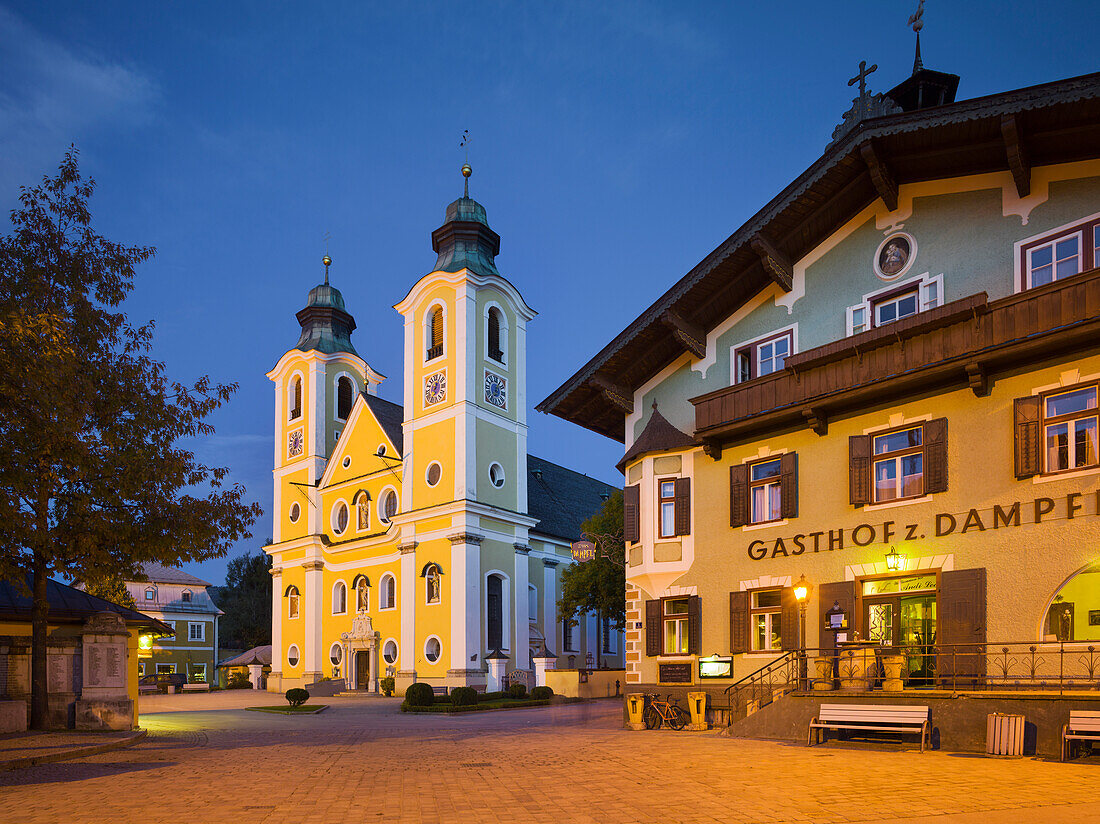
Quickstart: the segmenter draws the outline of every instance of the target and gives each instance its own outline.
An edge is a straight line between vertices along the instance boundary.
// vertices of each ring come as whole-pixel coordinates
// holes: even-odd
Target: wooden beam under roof
[[[628,389],[617,384],[601,375],[597,374],[590,378],[591,385],[599,389],[611,405],[628,414],[633,413],[634,409],[633,392]]]
[[[1013,176],[1018,196],[1022,198],[1030,195],[1031,179],[1031,168],[1026,147],[1023,138],[1019,115],[1015,113],[1002,115],[1000,126],[1009,168]]]
[[[780,253],[766,236],[761,233],[757,233],[750,239],[750,245],[759,257],[766,274],[786,292],[790,292],[793,285],[793,271],[790,263],[786,256]]]
[[[662,322],[673,331],[674,337],[684,348],[698,358],[703,358],[706,354],[706,343],[705,334],[699,327],[686,321],[681,315],[670,309],[665,311],[661,318]]]
[[[890,212],[895,211],[898,205],[898,185],[889,168],[876,150],[873,143],[870,141],[860,146],[860,153],[867,167],[876,190]]]

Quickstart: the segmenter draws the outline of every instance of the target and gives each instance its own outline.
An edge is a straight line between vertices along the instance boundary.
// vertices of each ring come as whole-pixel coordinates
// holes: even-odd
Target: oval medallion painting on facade
[[[898,277],[908,269],[912,258],[915,245],[911,237],[905,234],[895,234],[884,241],[880,246],[876,254],[875,263],[876,273],[883,279],[892,280]]]

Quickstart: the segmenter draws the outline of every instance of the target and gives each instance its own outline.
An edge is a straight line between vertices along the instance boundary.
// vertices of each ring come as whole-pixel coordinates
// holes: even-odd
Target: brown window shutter
[[[923,426],[924,462],[924,481],[925,493],[936,493],[948,491],[948,426],[946,418],[938,418],[927,422]]]
[[[849,436],[849,457],[850,503],[855,506],[862,506],[871,502],[871,471],[870,466],[871,438],[867,435]]]
[[[443,343],[443,326],[442,322],[443,318],[441,309],[436,309],[433,313],[431,320],[431,344],[432,348],[442,347]]]
[[[659,656],[662,651],[662,623],[661,600],[646,600],[646,656]]]
[[[824,630],[826,612],[833,608],[834,604],[838,604],[841,609],[848,614],[849,626],[847,630],[849,640],[853,639],[855,631],[859,629],[860,621],[855,614],[856,590],[856,581],[840,581],[822,583],[818,589],[819,609],[818,624],[820,641],[819,645],[822,649],[829,650],[835,649],[836,632]]]
[[[1014,437],[1015,475],[1019,479],[1033,476],[1041,471],[1040,460],[1040,398],[1035,395],[1014,399]]]
[[[792,587],[784,587],[781,591],[781,649],[786,650],[799,650],[799,606]]]
[[[798,464],[797,453],[784,453],[780,458],[781,518],[794,518],[798,516]]]
[[[738,527],[745,526],[749,521],[749,492],[748,485],[749,469],[747,463],[730,466],[730,519],[731,527]]]
[[[690,596],[688,608],[688,630],[689,634],[688,643],[688,654],[695,655],[701,654],[701,600],[699,596]]]
[[[640,541],[640,520],[639,516],[640,496],[640,485],[634,485],[624,488],[624,540],[629,543]]]
[[[691,478],[678,478],[675,482],[674,493],[675,532],[676,536],[691,534],[690,498]]]
[[[985,675],[986,667],[985,643],[986,639],[986,569],[979,568],[950,571],[941,573],[938,597],[940,619],[935,643],[941,648],[936,662],[937,674],[941,684],[949,686],[961,677],[968,679]]]
[[[730,592],[730,649],[733,654],[748,652],[751,648],[750,603],[750,593],[746,591]]]

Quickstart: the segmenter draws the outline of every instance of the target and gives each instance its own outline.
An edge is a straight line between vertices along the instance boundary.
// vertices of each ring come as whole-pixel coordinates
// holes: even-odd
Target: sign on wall
[[[596,555],[596,548],[594,543],[582,540],[571,543],[572,558],[579,563],[589,561],[595,559]]]

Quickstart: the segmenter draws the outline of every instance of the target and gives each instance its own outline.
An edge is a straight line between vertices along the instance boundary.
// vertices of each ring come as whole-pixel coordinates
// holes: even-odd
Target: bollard
[[[696,731],[704,731],[710,728],[706,720],[706,713],[707,693],[703,692],[688,692],[688,699],[689,709],[691,716],[691,722],[689,729]]]
[[[645,700],[644,694],[639,693],[627,694],[628,728],[632,730],[644,730],[645,726],[642,717]]]

